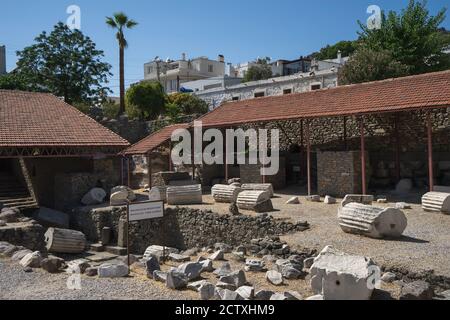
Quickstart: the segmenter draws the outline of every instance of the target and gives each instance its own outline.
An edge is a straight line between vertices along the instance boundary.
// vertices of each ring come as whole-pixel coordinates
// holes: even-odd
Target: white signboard
[[[129,221],[137,221],[158,218],[162,218],[164,214],[164,205],[163,201],[154,201],[150,202],[145,202],[130,204],[128,208],[129,212]]]

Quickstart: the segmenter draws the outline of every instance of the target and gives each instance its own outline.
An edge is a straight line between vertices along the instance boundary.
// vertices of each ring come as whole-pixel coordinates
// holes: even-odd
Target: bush
[[[185,115],[200,114],[204,114],[208,112],[208,107],[207,103],[196,96],[191,94],[185,93],[175,93],[168,96],[167,98],[166,111],[168,105],[173,104],[177,105],[181,113]],[[173,109],[173,106],[170,107]]]

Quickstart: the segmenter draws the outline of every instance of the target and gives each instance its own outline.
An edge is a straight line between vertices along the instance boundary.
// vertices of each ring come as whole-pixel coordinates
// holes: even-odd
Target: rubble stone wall
[[[66,211],[79,205],[82,197],[91,189],[95,187],[101,187],[108,193],[115,186],[120,185],[120,162],[119,158],[106,158],[108,159],[94,160],[92,163],[92,168],[83,172],[65,173],[59,173],[54,176],[54,208],[62,211]]]
[[[164,245],[183,249],[211,245],[218,242],[223,242],[233,246],[248,242],[252,239],[273,235],[279,235],[299,230],[305,230],[304,223],[294,224],[266,216],[255,217],[243,216],[220,215],[214,212],[180,207],[166,209],[164,218],[150,220],[131,223],[130,228],[130,242],[133,253],[142,254],[149,245]],[[72,212],[72,227],[85,233],[89,241],[96,242],[101,238],[101,231],[103,227],[110,227],[113,231],[113,238],[117,241],[119,229],[119,220],[126,217],[126,207],[111,207],[100,209],[79,208]]]
[[[31,250],[38,250],[42,252],[46,252],[44,237],[45,229],[41,225],[34,223],[11,223],[4,227],[0,227],[0,241],[5,241],[18,246],[22,246]]]

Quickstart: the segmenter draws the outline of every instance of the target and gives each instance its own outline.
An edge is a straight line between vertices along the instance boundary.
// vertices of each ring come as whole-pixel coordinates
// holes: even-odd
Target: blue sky
[[[268,56],[274,59],[282,58],[291,59],[316,51],[327,44],[332,44],[340,40],[356,39],[358,29],[357,20],[366,21],[368,15],[365,11],[370,4],[378,5],[384,10],[399,10],[407,5],[408,0],[317,0],[313,1],[293,0],[264,1],[250,0],[175,0],[169,1],[137,0],[41,0],[37,1],[13,0],[2,0],[0,8],[1,12],[0,27],[0,44],[7,45],[7,66],[10,71],[16,64],[15,52],[32,43],[34,38],[43,30],[51,30],[55,23],[67,20],[66,8],[73,4],[81,7],[81,30],[97,43],[98,48],[105,51],[105,58],[113,67],[110,86],[116,93],[118,89],[118,50],[113,31],[104,24],[105,16],[121,10],[140,23],[136,29],[126,33],[130,45],[126,53],[126,73],[127,85],[143,78],[143,63],[151,60],[155,57],[178,59],[184,51],[191,57],[204,55],[215,59],[219,53],[225,55],[226,61],[236,63],[251,60],[259,56]],[[433,14],[443,7],[450,8],[450,0],[429,0],[428,6]],[[450,30],[450,11],[443,25]]]

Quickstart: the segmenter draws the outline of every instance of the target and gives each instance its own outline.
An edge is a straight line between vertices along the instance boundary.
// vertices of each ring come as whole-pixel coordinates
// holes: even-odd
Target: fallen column
[[[81,232],[74,230],[54,228],[49,228],[46,232],[44,236],[45,237],[46,247],[49,252],[58,253],[80,253],[84,251],[86,246],[86,239],[85,235]]]
[[[172,186],[167,188],[166,195],[166,200],[169,205],[181,205],[198,204],[202,204],[202,189],[200,184],[195,185],[183,186]]]
[[[274,196],[274,192],[272,184],[269,183],[265,184],[251,183],[247,183],[249,184],[242,184],[241,188],[245,191],[264,191],[268,192],[270,198],[272,198]]]
[[[243,191],[238,195],[237,200],[237,205],[239,209],[248,210],[255,210],[255,209],[258,205],[267,201],[270,201],[270,196],[268,192],[264,191]]]
[[[371,195],[370,195],[349,194],[345,196],[341,203],[341,207],[344,207],[346,204],[351,203],[358,203],[367,205],[371,205],[374,200],[374,197]]]
[[[450,193],[440,192],[427,192],[422,198],[422,207],[425,211],[436,212],[440,212],[448,214],[450,214]]]
[[[400,209],[392,208],[380,208],[353,202],[341,207],[338,214],[339,225],[344,232],[363,235],[371,238],[400,237],[407,226],[407,220],[405,215]]]
[[[237,201],[238,194],[243,190],[239,187],[230,185],[225,185],[217,184],[212,187],[212,196],[216,202],[227,203],[232,203]]]

